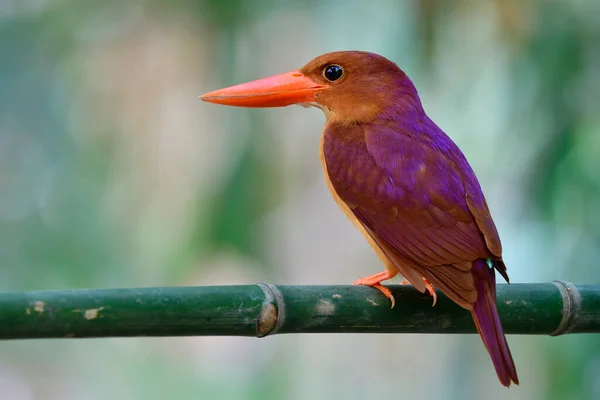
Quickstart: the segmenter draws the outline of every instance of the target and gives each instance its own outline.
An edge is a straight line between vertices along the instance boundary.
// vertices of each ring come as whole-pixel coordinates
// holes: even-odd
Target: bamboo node
[[[271,334],[275,334],[281,327],[285,319],[285,305],[283,296],[278,288],[273,285],[265,283],[258,283],[265,296],[257,320],[256,337],[263,337]]]
[[[581,297],[577,288],[573,283],[555,280],[551,282],[558,288],[561,295],[563,304],[562,315],[562,319],[556,330],[549,336],[558,336],[564,334],[570,333],[575,326],[578,319],[581,308]]]

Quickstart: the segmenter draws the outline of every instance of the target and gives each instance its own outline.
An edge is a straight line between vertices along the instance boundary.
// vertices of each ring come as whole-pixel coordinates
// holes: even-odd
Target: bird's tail
[[[497,373],[499,379],[502,384],[509,387],[512,382],[519,384],[515,365],[503,331],[496,305],[496,296],[495,273],[494,268],[489,268],[485,260],[480,259],[473,262],[471,270],[474,276],[478,297],[471,312],[476,326],[489,353]]]

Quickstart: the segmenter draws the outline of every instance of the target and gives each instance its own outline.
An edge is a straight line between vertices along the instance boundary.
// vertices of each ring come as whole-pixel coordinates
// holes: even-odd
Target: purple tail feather
[[[519,384],[515,365],[503,331],[496,305],[496,296],[495,269],[489,268],[485,260],[480,259],[473,262],[472,270],[478,294],[478,298],[473,307],[471,312],[477,328],[492,360],[499,379],[502,384],[509,387],[512,382]]]

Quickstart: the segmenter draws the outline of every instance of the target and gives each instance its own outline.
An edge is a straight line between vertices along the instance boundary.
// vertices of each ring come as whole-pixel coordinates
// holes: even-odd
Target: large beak
[[[204,94],[199,98],[205,101],[218,104],[242,107],[279,107],[293,104],[314,102],[316,93],[326,88],[326,86],[312,80],[296,70],[289,72],[229,87]]]

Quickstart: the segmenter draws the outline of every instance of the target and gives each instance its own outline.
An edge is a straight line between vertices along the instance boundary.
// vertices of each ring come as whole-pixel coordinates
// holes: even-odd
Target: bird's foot
[[[392,309],[395,305],[395,299],[390,290],[390,289],[380,284],[382,281],[387,280],[393,278],[396,274],[390,272],[386,270],[382,272],[363,278],[358,279],[353,282],[353,285],[363,285],[372,287],[378,289],[384,296],[390,300]]]
[[[425,278],[423,278],[423,281],[428,292],[433,298],[433,302],[432,307],[436,305],[437,299],[437,294],[435,289],[433,285]],[[406,280],[403,281],[399,284],[406,285],[410,285],[410,282]]]

